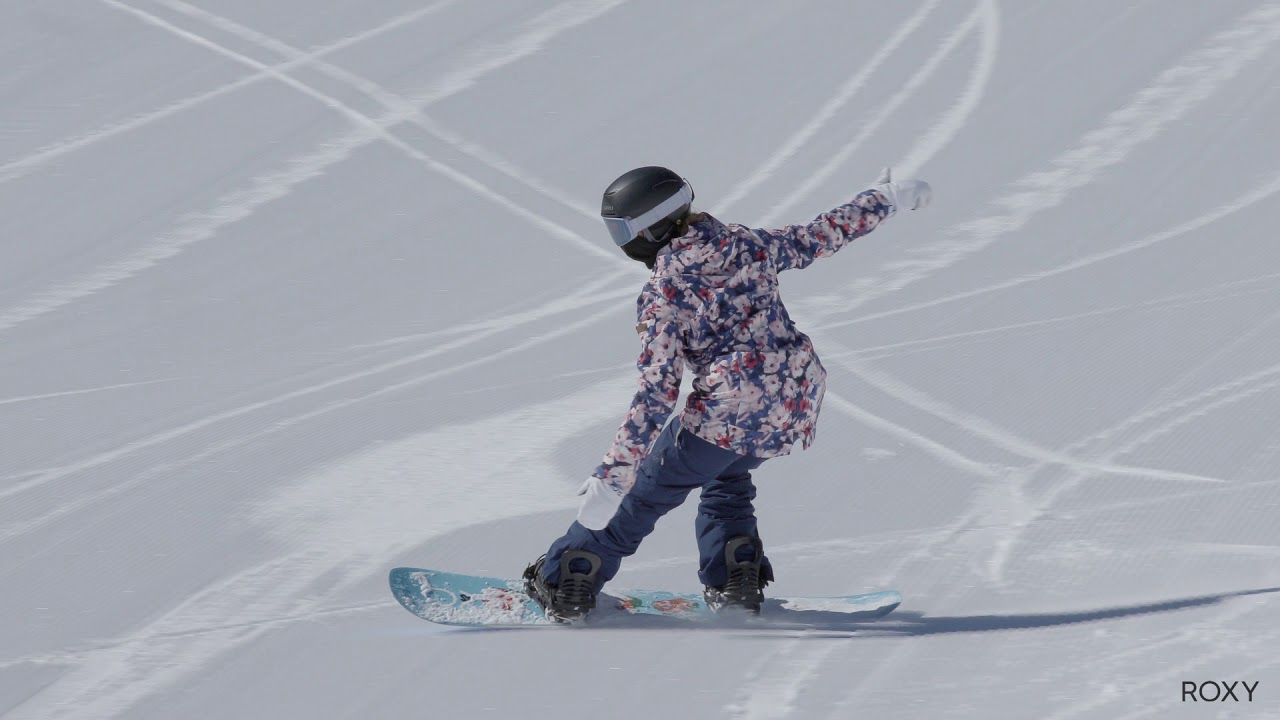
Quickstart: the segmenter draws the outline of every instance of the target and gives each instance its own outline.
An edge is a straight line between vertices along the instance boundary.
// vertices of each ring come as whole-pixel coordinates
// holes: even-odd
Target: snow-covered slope
[[[295,0],[8,0],[0,6],[0,718],[373,718],[412,717],[1045,718],[1280,717],[1280,254],[1279,3],[961,0],[754,2]],[[618,174],[638,164],[667,164],[692,179],[701,208],[746,225],[801,222],[864,188],[885,164],[933,183],[934,205],[895,219],[835,257],[782,279],[784,296],[831,372],[817,447],[763,467],[757,506],[782,594],[825,594],[894,587],[907,598],[895,620],[855,634],[727,631],[457,632],[428,625],[396,607],[385,587],[386,570],[401,563],[515,576],[573,518],[574,490],[611,440],[632,391],[634,297],[645,274],[610,247],[596,214],[599,191]],[[696,590],[691,507],[666,518],[617,583]],[[1259,683],[1228,704],[1183,701],[1183,682]]]

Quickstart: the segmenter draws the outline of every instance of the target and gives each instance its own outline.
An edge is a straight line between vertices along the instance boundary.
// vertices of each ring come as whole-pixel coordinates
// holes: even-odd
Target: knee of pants
[[[750,516],[754,516],[754,508],[753,501],[755,497],[755,491],[734,493],[717,489],[707,488],[702,494],[699,504],[699,515],[714,518]]]

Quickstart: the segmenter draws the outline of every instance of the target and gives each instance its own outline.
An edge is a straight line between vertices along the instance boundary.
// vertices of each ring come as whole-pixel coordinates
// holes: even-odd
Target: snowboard
[[[451,573],[428,569],[400,567],[390,571],[389,580],[392,593],[404,608],[419,617],[441,625],[478,627],[565,626],[547,618],[539,605],[523,591],[523,581]],[[824,597],[767,597],[759,617],[741,618],[753,625],[854,630],[854,624],[883,617],[893,611],[903,600],[898,592],[889,590],[855,595]],[[599,627],[670,623],[723,623],[733,621],[707,606],[701,594],[688,594],[649,590],[625,590],[599,595],[596,607],[585,620],[571,624]]]

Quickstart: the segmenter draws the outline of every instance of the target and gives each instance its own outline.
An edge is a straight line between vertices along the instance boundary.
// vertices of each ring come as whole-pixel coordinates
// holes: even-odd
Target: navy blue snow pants
[[[737,536],[757,537],[757,522],[752,504],[757,492],[749,474],[764,462],[765,458],[739,455],[682,430],[678,416],[664,428],[638,470],[636,482],[604,530],[592,531],[575,521],[564,536],[555,541],[548,552],[543,571],[549,583],[558,584],[561,556],[566,550],[579,549],[595,553],[603,560],[598,576],[597,591],[618,573],[622,559],[635,553],[643,539],[651,533],[660,517],[681,504],[693,489],[702,489],[695,529],[700,553],[699,578],[704,585],[721,586],[727,581],[727,565],[724,555],[726,543]],[[771,579],[772,572],[767,559],[762,559],[762,576]],[[748,555],[737,560],[748,560],[752,551],[747,545],[738,550]]]

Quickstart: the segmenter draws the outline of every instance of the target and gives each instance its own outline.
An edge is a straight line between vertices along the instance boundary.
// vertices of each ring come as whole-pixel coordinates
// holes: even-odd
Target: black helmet
[[[693,189],[681,176],[666,168],[654,166],[633,169],[618,178],[605,190],[602,201],[601,214],[613,240],[628,256],[645,263],[647,267],[652,268],[659,250],[673,239],[677,230],[682,230],[694,196]]]

